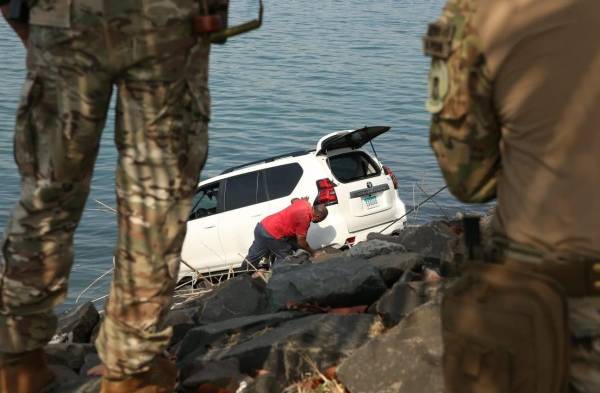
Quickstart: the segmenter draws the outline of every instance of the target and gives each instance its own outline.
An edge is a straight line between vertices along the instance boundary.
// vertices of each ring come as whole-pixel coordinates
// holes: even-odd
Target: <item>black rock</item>
[[[181,309],[177,310],[170,310],[165,317],[161,322],[161,327],[175,326],[181,324],[193,323],[192,315],[186,310]]]
[[[181,302],[176,304],[172,307],[172,310],[183,310],[187,311],[192,316],[196,310],[203,305],[207,298],[211,296],[213,292],[205,292],[203,293],[199,293],[191,295]]]
[[[78,373],[84,362],[85,358],[88,354],[97,352],[93,344],[72,344],[62,343],[60,344],[51,344],[46,346],[45,350],[49,364],[65,366]]]
[[[182,341],[177,353],[177,357],[185,363],[186,356],[197,357],[204,354],[212,348],[231,344],[230,336],[235,336],[237,340],[241,336],[246,336],[254,333],[267,327],[271,327],[296,318],[300,318],[307,315],[304,313],[293,311],[234,318],[224,321],[199,326],[189,330]]]
[[[185,336],[195,325],[193,324],[179,324],[174,326],[173,327],[173,333],[169,344],[169,348],[177,348],[177,347],[182,341]]]
[[[424,263],[424,259],[419,254],[410,252],[398,251],[405,249],[403,247],[389,253],[376,254],[371,252],[365,253],[365,255],[373,255],[368,258],[357,256],[350,256],[346,253],[334,255],[320,263],[325,264],[334,263],[347,263],[353,261],[357,264],[360,261],[373,265],[379,272],[386,285],[390,287],[403,276],[406,271],[420,270]],[[363,243],[374,245],[383,243],[392,244],[388,242],[369,241]],[[282,268],[276,273],[283,273],[293,270],[293,268]],[[405,282],[414,276],[409,273]]]
[[[169,347],[175,346],[177,344],[183,339],[185,335],[190,329],[194,327],[193,319],[192,318],[187,310],[180,309],[178,310],[171,310],[166,316],[162,322],[161,328],[168,327],[172,327],[173,331],[169,345]]]
[[[239,372],[239,364],[235,357],[200,365],[191,371],[182,382],[182,387],[187,391],[204,384],[209,384],[215,387],[221,388],[225,390],[228,389],[231,391],[237,390],[238,384],[246,377]]]
[[[344,253],[348,256],[355,258],[363,258],[368,259],[380,255],[385,255],[393,253],[399,253],[406,252],[404,245],[384,239],[375,238],[371,239],[369,233],[367,241],[360,242]]]
[[[281,383],[290,383],[300,378],[306,373],[315,372],[314,367],[322,370],[337,364],[369,339],[370,331],[376,319],[373,315],[365,314],[341,315],[319,314],[289,321],[275,328],[265,329],[230,346],[221,346],[214,348],[202,355],[186,361],[194,367],[182,368],[181,374],[184,379],[189,377],[193,368],[216,361],[235,357],[239,362],[240,372],[251,375],[258,370],[264,370],[277,377]]]
[[[439,281],[433,282],[398,282],[389,290],[375,303],[369,309],[370,313],[378,314],[387,328],[397,324],[417,307],[437,297],[443,284]]]
[[[48,365],[55,378],[52,384],[43,391],[45,393],[63,393],[75,391],[83,393],[95,393],[99,392],[99,389],[93,390],[74,390],[76,386],[78,387],[88,381],[88,378],[82,378],[70,368],[60,365]]]
[[[273,275],[278,275],[285,274],[288,272],[293,271],[300,267],[301,267],[302,264],[279,263],[271,265],[271,270]]]
[[[100,320],[99,314],[92,302],[88,302],[68,311],[58,318],[58,326],[55,335],[52,340],[52,343],[89,343],[94,329]]]
[[[376,300],[387,288],[378,270],[372,265],[362,260],[342,260],[317,264],[302,265],[282,274],[273,274],[267,285],[269,292],[272,310],[276,311],[286,309],[289,302],[298,304],[309,303],[315,303],[322,306],[330,306],[337,307],[370,304]]]
[[[60,381],[74,380],[79,378],[78,374],[74,372],[71,368],[61,365],[52,364],[48,366],[54,375],[55,376],[55,380]]]
[[[87,372],[92,368],[97,366],[101,364],[101,360],[98,355],[97,353],[89,353],[85,356],[83,364],[80,369],[79,372],[80,376],[87,376]]]
[[[90,341],[90,343],[94,344],[100,332],[100,329],[102,325],[103,321],[105,317],[104,314],[101,314],[99,320],[99,321],[94,328],[91,334]]]
[[[243,393],[269,393],[280,392],[284,391],[285,387],[278,379],[275,375],[269,374],[261,375],[257,377],[251,382],[247,386],[243,391]]]
[[[273,266],[280,265],[300,265],[304,264],[311,263],[310,257],[308,253],[303,252],[288,256],[279,262],[274,264]]]
[[[379,255],[368,259],[368,262],[375,266],[380,273],[384,281],[388,287],[391,286],[401,278],[405,272],[420,268],[424,263],[423,259],[418,253],[405,252],[403,253],[396,253]],[[406,277],[407,278],[413,277],[409,272]]]
[[[193,318],[195,324],[204,324],[216,322],[238,317],[267,313],[269,310],[268,301],[263,280],[256,280],[246,275],[236,277],[225,282],[204,298]]]
[[[441,364],[442,351],[441,328],[439,303],[432,302],[418,308],[399,324],[380,336],[375,338],[356,351],[341,364],[337,371],[337,375],[342,384],[352,393],[419,393],[423,392],[434,393],[443,393],[443,380]]]
[[[404,247],[406,251],[419,253],[428,263],[441,264],[453,263],[462,249],[459,236],[453,231],[452,227],[441,221],[435,221],[430,223],[419,226],[405,228],[396,235],[385,235],[373,233],[369,234],[367,238],[371,241],[378,240],[383,241],[392,242]]]

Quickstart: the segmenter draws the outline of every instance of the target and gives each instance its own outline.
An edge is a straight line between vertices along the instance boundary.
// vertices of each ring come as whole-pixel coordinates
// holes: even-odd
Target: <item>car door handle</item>
[[[205,226],[204,229],[208,229],[213,228],[216,226],[214,225],[208,225],[210,226]]]
[[[260,217],[261,215],[262,214],[258,214],[250,216],[253,218]]]

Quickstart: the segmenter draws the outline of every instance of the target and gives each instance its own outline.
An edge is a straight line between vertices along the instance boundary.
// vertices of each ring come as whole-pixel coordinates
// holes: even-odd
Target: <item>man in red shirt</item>
[[[308,230],[311,222],[316,223],[323,221],[328,216],[328,211],[325,205],[315,205],[314,207],[308,202],[308,198],[294,198],[290,206],[265,218],[256,225],[254,232],[255,239],[250,248],[242,266],[247,269],[249,264],[256,266],[259,260],[270,252],[275,255],[275,263],[292,254],[295,245],[307,251],[311,256],[315,256],[315,251],[310,247],[306,239]]]

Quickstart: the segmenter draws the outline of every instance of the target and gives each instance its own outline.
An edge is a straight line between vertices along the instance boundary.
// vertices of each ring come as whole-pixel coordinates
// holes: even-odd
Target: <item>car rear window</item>
[[[329,165],[334,175],[338,181],[345,183],[363,179],[380,175],[380,170],[379,168],[368,155],[363,152],[355,151],[329,157]]]
[[[295,163],[268,168],[264,170],[269,198],[270,199],[275,199],[287,196],[291,194],[301,178],[303,173],[302,167],[296,163]]]

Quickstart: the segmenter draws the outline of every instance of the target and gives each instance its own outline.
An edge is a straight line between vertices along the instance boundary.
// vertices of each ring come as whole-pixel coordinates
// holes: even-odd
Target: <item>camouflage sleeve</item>
[[[429,97],[426,104],[427,109],[432,115],[430,134],[430,143],[435,153],[440,167],[450,190],[460,201],[473,203],[488,201],[496,196],[496,177],[500,167],[500,157],[499,153],[500,131],[494,111],[492,99],[492,86],[486,68],[485,60],[474,22],[474,15],[478,0],[448,0],[441,18],[436,22],[429,25],[427,34],[424,38],[424,49],[426,54],[432,57],[429,79]]]

